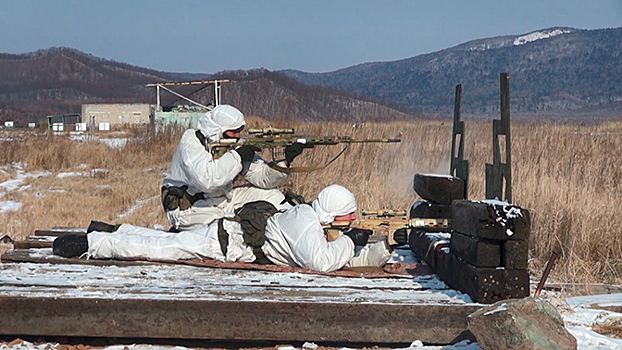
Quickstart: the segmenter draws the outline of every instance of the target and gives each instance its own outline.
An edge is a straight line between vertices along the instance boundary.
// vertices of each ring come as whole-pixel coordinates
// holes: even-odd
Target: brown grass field
[[[622,146],[622,122],[604,122],[597,125],[562,125],[535,123],[514,123],[511,130],[513,203],[532,212],[532,235],[530,241],[530,270],[538,277],[554,249],[562,253],[551,277],[558,281],[584,283],[622,283],[622,207],[622,168],[619,157]],[[180,134],[172,133],[143,137],[137,130],[131,133],[132,137],[124,148],[112,148],[100,142],[74,141],[65,137],[32,132],[4,131],[0,144],[0,183],[28,174],[33,175],[47,170],[49,175],[25,178],[19,189],[10,191],[0,187],[0,200],[24,203],[19,210],[0,214],[0,234],[9,234],[14,240],[24,239],[36,230],[54,227],[86,227],[91,220],[133,224],[159,228],[169,228],[159,200],[160,187]],[[283,187],[313,199],[324,186],[335,183],[346,186],[356,195],[360,209],[394,208],[407,210],[418,197],[411,188],[414,173],[449,173],[452,122],[418,121],[413,122],[367,123],[358,129],[347,123],[272,123],[276,127],[294,127],[299,134],[322,135],[347,135],[356,138],[396,137],[403,132],[401,144],[376,144],[352,145],[337,161],[326,168],[312,173],[292,174]],[[469,199],[482,200],[485,194],[485,163],[492,163],[492,122],[466,122],[465,157],[470,163]],[[299,166],[323,165],[341,150],[341,146],[322,146],[304,152],[294,163]],[[108,169],[104,176],[90,176],[92,169]],[[249,127],[266,126],[265,122],[250,118]],[[57,177],[66,172],[82,172],[82,176]]]

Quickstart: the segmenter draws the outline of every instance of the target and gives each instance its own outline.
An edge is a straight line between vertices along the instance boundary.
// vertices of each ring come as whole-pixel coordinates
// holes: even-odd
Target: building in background
[[[108,125],[110,126],[126,124],[147,124],[151,122],[150,116],[153,114],[154,106],[149,104],[83,104],[81,111],[81,121],[89,123],[94,123],[94,125]]]

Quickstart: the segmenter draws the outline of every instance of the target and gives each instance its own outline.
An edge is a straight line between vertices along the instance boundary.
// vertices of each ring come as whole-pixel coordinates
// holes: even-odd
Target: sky
[[[266,68],[271,70],[294,69],[310,72],[328,72],[366,62],[397,60],[444,49],[472,40],[503,35],[521,34],[555,26],[589,29],[622,27],[622,0],[471,0],[467,1],[431,0],[327,0],[307,1],[215,0],[209,1],[179,0],[105,0],[0,0],[0,53],[24,53],[57,46],[70,47],[100,57],[143,67],[172,72],[214,73],[223,70]]]

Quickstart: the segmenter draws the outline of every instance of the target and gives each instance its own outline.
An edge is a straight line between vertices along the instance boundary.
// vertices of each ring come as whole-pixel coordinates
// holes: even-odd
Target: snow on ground
[[[400,348],[394,350],[422,349],[423,350],[482,350],[476,343],[470,343],[466,340],[453,345],[443,346],[424,346],[419,341],[415,341],[407,348]],[[35,344],[25,341],[10,345],[0,345],[0,350],[62,350],[58,343],[49,343]],[[188,350],[193,349],[180,346],[167,346],[157,345],[135,344],[129,345],[115,345],[102,348],[104,350]],[[278,350],[315,350],[320,347],[314,343],[306,342],[299,348],[292,346],[278,346]],[[352,348],[339,348],[335,347],[329,349],[344,350],[352,350]],[[374,348],[380,350],[384,348]],[[249,349],[247,346],[243,349]],[[209,348],[200,348],[204,350]],[[67,347],[62,347],[63,350]]]
[[[521,45],[538,40],[552,37],[571,32],[568,30],[557,29],[550,31],[541,31],[535,32],[516,38],[512,45],[516,46]]]
[[[56,178],[63,179],[61,178],[74,177],[85,177],[89,176],[89,173],[83,172],[61,172],[56,175]]]
[[[0,201],[0,214],[4,214],[4,213],[16,211],[18,210],[22,207],[23,203],[12,201]]]
[[[597,309],[595,305],[606,306],[613,306],[622,308],[622,294],[607,294],[603,295],[597,295],[567,298],[565,302],[566,309],[560,311],[565,322],[566,327],[573,336],[577,337],[578,349],[622,349],[622,339],[616,339],[607,337],[591,330],[591,326],[598,324],[602,324],[610,320],[618,319],[622,319],[622,313],[615,312]]]
[[[136,204],[123,213],[119,214],[117,218],[122,218],[133,213],[147,203],[161,196],[157,195],[143,200],[136,200]]]
[[[78,135],[71,135],[70,138],[74,141],[98,141],[107,145],[112,148],[121,148],[125,147],[128,141],[128,138],[102,138],[95,136],[84,134]]]
[[[0,184],[0,191],[8,192],[15,191],[23,191],[31,188],[31,185],[21,186],[26,179],[33,178],[39,178],[51,175],[52,173],[48,171],[33,173],[26,173],[23,169],[23,164],[19,163],[12,163],[10,167],[16,169],[16,178],[5,181]],[[0,201],[0,214],[19,210],[23,204],[19,202],[11,201]],[[0,192],[0,198],[4,197],[4,193]],[[3,170],[3,172],[7,172]]]

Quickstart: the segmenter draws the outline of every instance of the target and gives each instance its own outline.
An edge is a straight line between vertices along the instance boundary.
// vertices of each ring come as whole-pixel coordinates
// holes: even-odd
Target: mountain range
[[[622,28],[587,30],[562,27],[555,27],[518,35],[511,35],[475,40],[450,48],[397,61],[366,63],[326,73],[309,73],[293,70],[280,71],[306,84],[336,87],[378,98],[391,100],[410,108],[417,108],[428,114],[440,113],[447,114],[453,112],[455,84],[463,84],[464,91],[462,107],[463,113],[484,114],[499,113],[499,77],[502,72],[510,73],[511,111],[527,114],[538,114],[566,116],[613,115],[622,110]]]
[[[43,119],[48,114],[79,112],[81,103],[155,103],[155,90],[144,85],[155,82],[212,79],[232,79],[223,88],[223,102],[238,106],[244,113],[268,119],[329,120],[409,119],[421,117],[450,117],[453,110],[455,84],[464,84],[462,112],[479,117],[499,113],[499,73],[510,73],[512,115],[593,118],[618,116],[622,108],[622,28],[591,30],[557,27],[519,35],[510,35],[475,40],[443,50],[396,61],[365,63],[331,72],[311,73],[293,70],[273,71],[262,69],[227,71],[213,74],[163,72],[100,58],[71,48],[51,48],[25,54],[0,54],[0,121],[11,120],[24,123]],[[210,98],[204,91],[195,94],[197,99],[207,104]],[[163,99],[163,104],[172,103],[178,99],[171,95]],[[192,93],[189,88],[179,92]]]
[[[214,79],[232,79],[222,87],[222,102],[237,106],[247,115],[258,116],[265,119],[296,120],[346,120],[350,121],[408,119],[417,117],[416,113],[391,101],[385,101],[335,88],[305,85],[280,73],[262,69],[230,71],[213,74],[163,72],[100,58],[71,48],[60,47],[41,50],[26,54],[0,54],[0,121],[12,120],[21,127],[29,122],[41,121],[48,115],[80,112],[82,103],[156,103],[155,88],[144,86],[148,83]],[[213,93],[209,88],[193,93],[197,86],[173,88],[178,92],[191,97],[200,103],[207,104],[213,101]],[[179,98],[171,94],[162,93],[162,105],[179,104]]]

